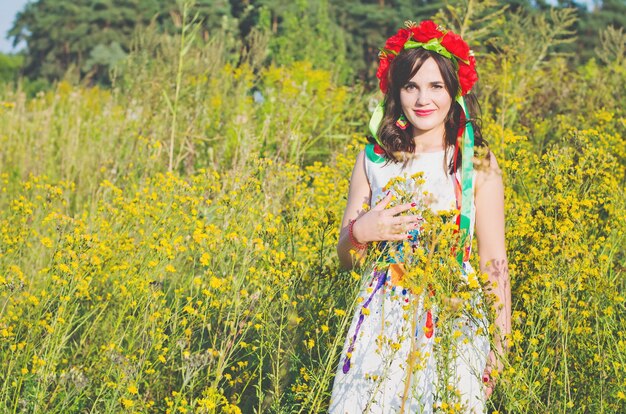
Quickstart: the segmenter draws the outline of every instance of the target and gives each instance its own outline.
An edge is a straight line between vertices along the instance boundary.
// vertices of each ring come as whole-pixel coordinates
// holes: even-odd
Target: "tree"
[[[586,11],[582,14],[577,28],[579,36],[579,40],[576,44],[576,51],[583,61],[595,56],[594,50],[599,46],[600,40],[600,33],[610,27],[617,29],[626,28],[626,3],[622,0],[603,0],[599,6],[594,8],[590,13]]]
[[[179,21],[179,6],[176,0],[40,0],[27,4],[24,10],[18,14],[9,35],[15,45],[24,40],[26,47],[23,74],[32,78],[41,77],[51,80],[59,79],[72,67],[77,68],[83,76],[90,76],[99,79],[105,78],[110,67],[118,62],[129,50],[134,31],[140,26],[155,25],[158,30],[170,33],[176,32]],[[214,27],[219,25],[222,17],[230,14],[230,5],[227,0],[197,0],[194,12],[198,13],[205,27]]]
[[[311,62],[318,68],[331,69],[339,68],[343,70],[344,79],[352,73],[344,64],[345,58],[345,33],[331,18],[330,6],[327,0],[297,0],[278,13],[276,9],[271,9],[266,5],[262,5],[260,24],[275,33],[270,39],[270,59],[277,64],[287,64],[292,62],[305,60]],[[266,4],[272,3],[277,4],[274,0],[262,2]],[[268,14],[263,18],[263,10]]]

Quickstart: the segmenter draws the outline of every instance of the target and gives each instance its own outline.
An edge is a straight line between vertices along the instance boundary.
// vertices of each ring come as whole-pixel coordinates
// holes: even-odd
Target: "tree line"
[[[351,82],[356,79],[369,80],[373,78],[377,48],[408,18],[415,20],[433,18],[454,26],[469,23],[456,21],[468,7],[479,8],[469,26],[473,29],[468,37],[471,44],[488,49],[500,47],[494,41],[500,34],[498,24],[509,16],[528,18],[549,14],[555,8],[573,8],[576,18],[570,25],[571,34],[576,36],[576,41],[564,42],[558,48],[575,65],[592,58],[603,29],[612,26],[619,29],[626,26],[626,2],[622,0],[605,0],[597,3],[590,10],[581,1],[561,0],[553,5],[544,0],[491,0],[480,2],[469,0],[430,1],[426,0],[200,0],[184,4],[179,0],[39,0],[28,3],[18,14],[8,34],[15,44],[24,42],[26,47],[19,58],[4,57],[0,59],[0,80],[6,80],[17,72],[28,79],[41,79],[50,82],[60,79],[71,69],[82,78],[94,83],[110,83],[111,70],[132,51],[138,30],[149,30],[167,36],[179,33],[182,25],[183,8],[187,7],[188,14],[198,27],[197,35],[200,42],[221,35],[238,56],[245,56],[246,48],[259,39],[265,39],[267,52],[263,57],[266,63],[283,64],[306,59],[317,67],[332,70],[342,82]],[[490,31],[480,31],[485,27],[490,27]]]

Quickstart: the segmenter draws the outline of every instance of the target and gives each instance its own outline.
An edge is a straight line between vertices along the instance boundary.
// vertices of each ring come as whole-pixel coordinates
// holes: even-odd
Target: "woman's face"
[[[413,135],[418,136],[430,131],[434,132],[441,130],[442,137],[445,131],[445,120],[452,103],[452,98],[447,90],[439,68],[436,62],[433,58],[428,58],[413,77],[400,89],[400,98],[402,109],[406,117],[413,128]]]

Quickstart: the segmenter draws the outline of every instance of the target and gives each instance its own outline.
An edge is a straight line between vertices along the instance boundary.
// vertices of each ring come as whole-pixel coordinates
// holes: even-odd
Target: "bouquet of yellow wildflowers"
[[[414,207],[401,214],[420,216],[420,227],[410,230],[410,238],[401,242],[381,242],[377,250],[377,262],[389,266],[388,271],[392,284],[403,287],[422,300],[412,302],[413,309],[407,309],[415,326],[417,319],[417,313],[427,311],[433,323],[425,328],[426,335],[429,339],[436,327],[434,351],[438,374],[436,404],[434,408],[437,412],[464,412],[458,389],[452,386],[453,378],[452,362],[456,356],[459,341],[468,341],[460,327],[460,321],[469,322],[478,327],[478,334],[487,335],[487,328],[484,316],[487,312],[482,288],[487,279],[460,265],[455,255],[460,243],[460,236],[456,222],[459,211],[454,209],[434,212],[431,208],[433,196],[423,189],[424,178],[421,172],[408,176],[399,176],[392,179],[383,189],[384,193],[391,192],[392,199],[387,208],[412,202]],[[418,352],[412,343],[412,351],[407,362],[410,374],[424,366],[423,355]],[[408,391],[410,380],[404,382]],[[416,332],[417,325],[411,331]]]

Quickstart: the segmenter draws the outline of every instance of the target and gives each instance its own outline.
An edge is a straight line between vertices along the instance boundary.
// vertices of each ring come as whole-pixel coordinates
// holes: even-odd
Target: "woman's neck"
[[[415,153],[435,152],[439,151],[444,150],[444,138],[445,129],[442,124],[442,127],[426,131],[419,131],[416,135],[415,132],[413,137],[415,144]]]

